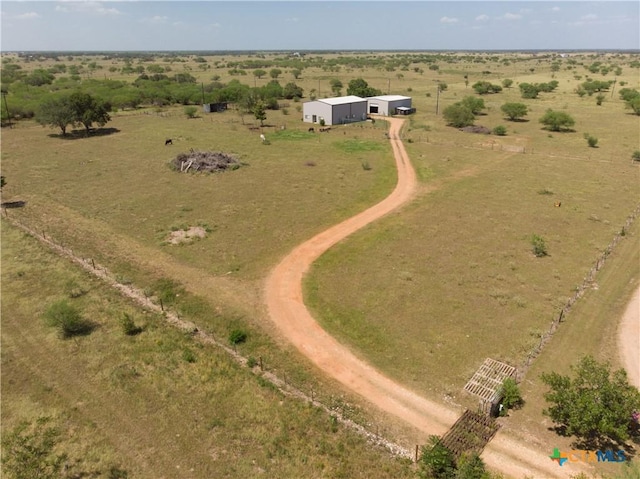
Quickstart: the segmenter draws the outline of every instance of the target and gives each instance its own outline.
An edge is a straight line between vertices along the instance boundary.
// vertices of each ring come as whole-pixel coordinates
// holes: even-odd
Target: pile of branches
[[[467,132],[483,134],[490,134],[491,132],[492,131],[488,128],[483,126],[473,126],[475,125],[464,127],[459,129],[460,131]]]
[[[228,169],[234,170],[240,167],[240,162],[234,157],[228,154],[222,152],[198,151],[192,149],[189,153],[180,153],[171,163],[172,169],[182,172],[194,171],[207,172],[217,172],[224,171]]]

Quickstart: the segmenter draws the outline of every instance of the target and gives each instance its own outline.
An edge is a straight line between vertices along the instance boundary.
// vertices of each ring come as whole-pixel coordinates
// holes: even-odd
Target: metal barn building
[[[349,123],[363,121],[367,120],[367,99],[352,95],[348,96],[321,99],[304,103],[303,106],[303,121],[310,123],[320,123],[323,119],[325,125],[332,125]]]
[[[367,98],[367,112],[370,114],[384,115],[382,116],[394,115],[399,113],[406,114],[408,108],[412,112],[416,112],[411,106],[413,98],[399,95],[383,95],[381,96],[371,97]],[[400,108],[400,111],[395,110]]]

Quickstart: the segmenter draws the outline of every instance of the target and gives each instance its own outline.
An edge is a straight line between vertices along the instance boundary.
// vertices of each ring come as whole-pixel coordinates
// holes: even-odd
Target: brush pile
[[[185,172],[220,172],[228,169],[235,170],[241,166],[239,161],[234,157],[228,154],[222,152],[200,151],[191,150],[189,153],[180,153],[176,158],[171,161],[171,167],[176,171]]]

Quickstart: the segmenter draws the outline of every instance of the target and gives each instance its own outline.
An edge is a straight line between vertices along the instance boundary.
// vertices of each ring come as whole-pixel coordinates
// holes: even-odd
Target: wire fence
[[[359,406],[349,401],[346,396],[327,392],[322,386],[294,377],[278,359],[261,356],[257,358],[243,355],[235,345],[230,345],[200,328],[194,323],[184,318],[175,310],[164,304],[161,298],[151,295],[147,291],[136,287],[90,257],[85,257],[60,242],[53,236],[41,228],[29,226],[8,213],[7,209],[3,208],[4,217],[13,225],[44,244],[60,256],[67,258],[118,291],[123,295],[147,310],[159,314],[168,324],[185,332],[201,343],[213,346],[222,350],[236,363],[247,368],[261,381],[265,381],[285,395],[307,402],[328,414],[335,423],[340,423],[360,434],[371,444],[385,448],[394,455],[416,460],[418,455],[385,437],[390,431],[370,419]]]
[[[623,226],[604,250],[597,258],[595,262],[583,279],[582,283],[576,288],[574,293],[555,316],[546,332],[541,335],[539,343],[532,349],[517,370],[516,374],[517,382],[521,381],[534,360],[541,352],[558,328],[560,324],[565,321],[572,308],[575,304],[585,293],[589,289],[594,287],[597,273],[602,269],[610,255],[618,244],[625,236],[630,227],[640,213],[640,203],[627,218]]]

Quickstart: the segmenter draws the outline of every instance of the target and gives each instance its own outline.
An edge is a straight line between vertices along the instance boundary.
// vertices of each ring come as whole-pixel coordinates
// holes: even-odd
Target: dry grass
[[[614,95],[598,108],[593,97],[575,96],[574,72],[586,77],[584,68],[558,71],[559,90],[529,102],[528,122],[507,122],[499,110],[506,101],[521,101],[517,83],[550,81],[550,62],[534,58],[504,66],[496,54],[483,63],[440,64],[440,71],[396,71],[342,68],[338,73],[309,67],[297,81],[285,70],[280,83],[294,81],[306,91],[320,88],[320,96],[328,95],[330,79],[365,78],[371,87],[411,96],[418,113],[410,117],[404,133],[405,145],[423,183],[416,202],[338,245],[318,261],[307,283],[308,296],[324,325],[380,368],[425,395],[473,404],[460,394],[463,385],[486,356],[520,364],[637,203],[638,167],[629,160],[638,143],[638,122]],[[271,111],[263,131],[271,144],[262,145],[254,119],[233,111],[187,120],[181,108],[117,113],[107,126],[119,130],[112,135],[67,141],[48,135],[54,131],[25,123],[3,132],[2,169],[10,184],[3,192],[5,200],[25,200],[26,207],[8,212],[62,240],[81,255],[97,259],[128,280],[150,289],[159,278],[171,278],[184,287],[190,299],[185,306],[203,327],[224,338],[231,327],[248,327],[253,335],[246,352],[276,358],[280,368],[309,381],[311,375],[292,353],[271,338],[261,302],[261,279],[279,258],[300,241],[386,196],[396,179],[382,123],[335,128],[329,134],[311,135],[302,125],[293,101],[287,115]],[[527,377],[526,398],[532,402],[513,420],[525,425],[527,440],[537,435],[551,441],[541,425],[538,372],[555,367],[562,369],[584,352],[602,353],[602,345],[565,323],[558,334],[567,334],[564,345],[554,338]],[[446,126],[436,111],[436,82],[445,81],[449,87],[440,97],[440,110],[472,93],[471,85],[481,78],[499,84],[504,77],[514,79],[514,87],[486,98],[487,112],[475,123],[492,128],[500,124],[507,126],[507,137],[466,134]],[[626,273],[613,267],[603,272],[600,292],[609,291],[601,301],[588,294],[580,303],[598,330],[614,321],[636,275],[624,280],[638,258],[622,250],[638,238],[636,229],[622,242],[619,262],[630,266]],[[249,166],[217,175],[181,175],[170,170],[167,163],[179,152],[191,149],[227,151]],[[564,110],[576,118],[575,132],[560,134],[543,131],[537,121],[547,108]],[[203,224],[210,230],[206,238],[177,247],[165,243],[170,231]],[[533,233],[545,238],[550,254],[546,259],[533,257],[529,239]],[[205,82],[217,73],[223,82],[232,79],[224,65],[201,73],[190,63],[192,75]],[[638,88],[637,71],[623,65],[626,86]],[[599,148],[589,148],[582,135],[587,132],[599,138]],[[607,291],[603,279],[610,273],[613,286]],[[589,63],[597,57],[584,55],[580,60]],[[165,138],[173,138],[174,146],[164,146]],[[240,81],[252,83],[251,72]],[[622,62],[611,54],[606,61]],[[219,57],[206,57],[212,65]],[[363,170],[363,160],[373,169]]]
[[[73,473],[105,473],[112,465],[128,471],[131,477],[328,477],[412,477],[411,465],[393,457],[336,423],[321,410],[281,394],[214,347],[204,346],[168,326],[158,316],[141,311],[97,281],[45,250],[37,242],[3,223],[2,274],[2,422],[5,432],[22,420],[32,420],[41,415],[50,415],[61,432],[60,449],[69,455]],[[43,322],[43,312],[51,302],[68,297],[72,288],[80,287],[86,294],[69,300],[98,326],[90,335],[74,340],[62,340]],[[124,335],[119,320],[126,311],[145,330],[134,337]]]

